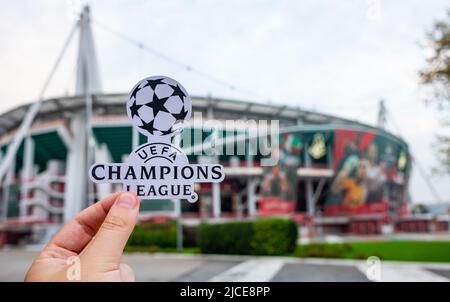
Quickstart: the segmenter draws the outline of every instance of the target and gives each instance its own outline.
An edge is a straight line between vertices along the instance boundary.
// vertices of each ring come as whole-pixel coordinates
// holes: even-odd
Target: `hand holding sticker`
[[[134,273],[131,267],[121,262],[124,248],[129,237],[132,232],[137,221],[140,204],[139,198],[130,193],[119,192],[110,195],[88,207],[67,223],[60,230],[37,256],[27,273],[24,281],[38,281],[43,282],[68,281],[135,281]]]

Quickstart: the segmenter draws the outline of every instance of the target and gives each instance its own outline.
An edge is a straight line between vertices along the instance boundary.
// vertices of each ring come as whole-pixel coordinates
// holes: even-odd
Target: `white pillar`
[[[5,194],[3,194],[2,199],[0,204],[1,208],[0,213],[0,221],[2,221],[4,217],[4,210],[6,202],[5,198]],[[5,188],[5,183],[1,181],[1,177],[0,179],[0,186],[3,190],[4,192]],[[3,158],[3,154],[0,150],[0,162],[1,162]]]
[[[213,217],[218,218],[220,217],[221,213],[221,198],[220,183],[213,183],[212,185],[212,189],[213,209]]]
[[[257,211],[256,210],[256,186],[257,182],[256,179],[251,178],[248,180],[247,187],[247,196],[248,210],[248,214],[250,217],[254,217],[255,216]]]
[[[255,197],[256,191],[256,181],[257,180],[250,176],[247,180],[247,197],[248,215],[253,218],[256,214],[256,195]],[[253,167],[253,154],[255,146],[254,147],[253,142],[250,138],[248,141],[247,155],[246,158],[246,163],[248,168]]]
[[[131,129],[132,127],[132,150],[135,150],[139,145],[139,133],[135,126],[134,128],[132,125]]]
[[[100,146],[96,146],[95,151],[95,157],[97,161],[98,162],[103,163],[107,163],[111,162],[112,157],[110,153],[106,144],[101,144]],[[97,183],[95,185],[97,189],[97,196],[100,200],[111,194],[112,190],[112,184],[110,183]]]
[[[183,248],[183,228],[182,217],[181,200],[179,199],[175,199],[173,200],[174,204],[174,209],[176,219],[177,217],[176,224],[176,246],[177,250],[182,250]]]
[[[29,183],[33,176],[34,164],[34,151],[35,147],[34,142],[30,135],[28,135],[25,140],[24,145],[24,160],[23,167],[21,175],[21,200],[23,200],[27,197],[28,193]],[[26,208],[20,205],[19,216],[21,217],[26,215]]]
[[[3,210],[2,208],[3,219],[7,220],[8,206],[9,200],[10,186],[13,181],[15,170],[16,161],[16,157],[13,157],[13,159],[6,173],[5,180],[3,183]]]
[[[182,215],[181,200],[179,199],[175,199],[173,200],[174,206],[174,211],[176,219],[177,219],[176,224],[176,246],[178,250],[182,250],[183,248],[183,230]],[[173,139],[173,144],[176,146],[180,147],[181,143],[181,138],[182,140],[181,134],[177,134]],[[133,128],[133,145],[134,143],[135,139],[137,143],[136,147],[133,146],[133,149],[136,148],[138,144],[138,139],[139,137],[137,133],[137,141],[134,136],[135,136],[134,132],[138,133],[134,126]]]
[[[308,215],[313,216],[315,212],[314,198],[313,195],[313,186],[312,179],[306,179],[306,195],[307,207],[307,211]]]
[[[35,147],[33,139],[29,136],[25,139],[24,148],[24,162],[22,175],[22,179],[24,179],[27,181],[31,178],[33,177],[34,159],[34,151]]]
[[[71,122],[71,129],[74,136],[73,138],[72,147],[69,151],[67,156],[66,179],[65,201],[64,210],[64,222],[67,222],[83,209],[86,207],[87,203],[87,163],[86,152],[87,148],[86,143],[86,136],[85,117],[82,112],[77,112]]]

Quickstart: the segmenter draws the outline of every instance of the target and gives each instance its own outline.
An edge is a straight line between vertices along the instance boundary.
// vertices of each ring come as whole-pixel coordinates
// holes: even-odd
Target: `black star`
[[[143,125],[141,126],[138,127],[147,131],[151,134],[153,134],[154,128],[154,119],[153,119],[148,123],[147,123],[144,121],[142,121]]]
[[[167,129],[169,130],[161,131],[161,135],[165,135],[173,133],[172,132],[172,128]]]
[[[142,106],[143,105],[137,105],[136,103],[136,99],[130,108],[131,116],[132,119],[135,115],[139,116],[138,111]]]
[[[168,98],[158,98],[158,97],[155,92],[153,95],[153,100],[150,102],[145,104],[145,106],[147,106],[153,109],[153,113],[154,117],[161,111],[165,112],[169,112],[168,111],[164,105]]]
[[[184,111],[184,110],[179,113],[177,114],[172,114],[172,115],[176,120],[177,121],[183,121],[185,118],[188,112],[189,111]]]
[[[182,98],[186,96],[186,95],[177,84],[176,86],[170,85],[169,86],[173,88],[174,91],[173,92],[171,96],[179,96],[181,100],[185,100]]]
[[[165,84],[167,83],[162,82],[163,78],[159,79],[151,80],[147,80],[147,83],[141,88],[147,87],[145,86],[150,86],[154,91],[156,87],[159,84]]]
[[[141,85],[138,85],[133,91],[131,95],[132,98],[133,96],[136,101],[136,96],[137,92],[141,89],[138,87]]]

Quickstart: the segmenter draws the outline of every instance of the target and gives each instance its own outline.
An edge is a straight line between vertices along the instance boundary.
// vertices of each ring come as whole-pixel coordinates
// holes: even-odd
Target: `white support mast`
[[[380,100],[379,103],[378,113],[377,120],[377,127],[382,128],[380,129],[385,129],[386,124],[387,120],[387,111],[384,100]]]
[[[89,6],[85,6],[80,16],[79,23],[79,46],[77,66],[77,73],[75,95],[81,95],[92,94],[101,92],[101,84],[97,58],[91,25],[90,14],[90,10]]]
[[[77,73],[75,95],[84,95],[87,106],[74,114],[70,122],[71,131],[73,136],[72,147],[69,151],[67,158],[64,221],[68,221],[90,203],[89,196],[89,190],[87,174],[88,168],[93,161],[94,145],[91,128],[92,102],[92,94],[101,92],[100,76],[98,66],[91,24],[89,7],[85,6],[80,16],[79,25],[79,48],[77,66]]]

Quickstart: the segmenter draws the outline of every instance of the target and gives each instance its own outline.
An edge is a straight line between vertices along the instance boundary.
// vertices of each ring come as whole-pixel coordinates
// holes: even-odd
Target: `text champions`
[[[124,182],[138,180],[144,181],[157,180],[168,180],[176,182],[179,181],[183,182],[187,181],[202,182],[219,182],[224,179],[223,168],[220,164],[214,165],[208,165],[194,164],[183,166],[174,166],[170,165],[164,166],[130,166],[123,164],[96,164],[91,167],[91,177],[94,182]]]
[[[141,165],[131,166],[123,164],[96,164],[91,167],[90,174],[93,181],[99,183],[123,183],[125,190],[135,192],[137,196],[149,199],[170,198],[185,198],[192,202],[196,201],[198,196],[194,191],[194,184],[197,182],[221,182],[224,178],[223,166],[218,164],[216,165],[209,165],[195,164],[182,166],[168,165],[161,166]]]

